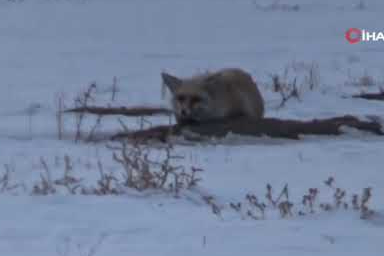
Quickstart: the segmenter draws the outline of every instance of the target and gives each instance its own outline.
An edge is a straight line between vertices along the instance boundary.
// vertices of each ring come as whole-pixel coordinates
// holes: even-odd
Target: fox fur
[[[172,104],[176,119],[178,123],[191,123],[189,122],[199,123],[216,120],[240,117],[249,117],[253,119],[261,119],[264,114],[264,101],[260,92],[256,84],[250,74],[240,69],[234,68],[230,68],[220,70],[216,72],[210,72],[188,78],[181,78],[165,73],[161,74],[163,82],[168,88],[172,95]]]

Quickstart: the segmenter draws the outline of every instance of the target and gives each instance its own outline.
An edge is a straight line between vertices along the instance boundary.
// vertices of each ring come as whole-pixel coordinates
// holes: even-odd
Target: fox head
[[[209,93],[204,89],[204,81],[197,79],[181,79],[166,73],[161,73],[163,82],[167,87],[170,91],[172,95],[172,103],[176,118],[178,122],[200,122],[209,119],[210,116],[212,116],[210,102],[211,104],[211,97]]]

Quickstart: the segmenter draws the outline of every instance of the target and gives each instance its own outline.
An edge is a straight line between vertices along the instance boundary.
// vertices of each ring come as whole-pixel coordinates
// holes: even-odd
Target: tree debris
[[[362,93],[351,96],[354,98],[359,98],[369,100],[377,100],[384,101],[384,90],[381,91],[377,93]]]
[[[381,124],[377,120],[364,121],[360,120],[356,117],[349,115],[325,119],[314,119],[309,121],[285,120],[274,118],[266,118],[259,120],[255,120],[247,118],[242,118],[205,123],[195,124],[180,124],[156,126],[148,129],[137,131],[120,133],[112,136],[112,139],[120,139],[125,138],[143,141],[150,139],[157,139],[165,142],[170,135],[181,135],[185,130],[199,135],[211,137],[224,137],[230,133],[241,135],[261,137],[259,136],[267,136],[275,138],[300,139],[299,135],[306,135],[310,134],[317,135],[339,135],[344,133],[341,127],[346,126],[360,130],[370,132],[377,135],[384,135]]]
[[[174,112],[170,109],[159,107],[148,107],[142,106],[134,107],[128,108],[130,107],[108,107],[86,106],[82,107],[75,108],[69,109],[64,111],[64,113],[85,113],[99,115],[99,116],[104,115],[113,115],[136,116],[143,116],[164,115],[169,116]]]

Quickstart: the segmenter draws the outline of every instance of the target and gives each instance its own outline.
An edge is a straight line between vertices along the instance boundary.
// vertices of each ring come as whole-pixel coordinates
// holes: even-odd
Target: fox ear
[[[172,93],[175,93],[180,86],[181,86],[182,82],[182,80],[178,78],[167,73],[163,73],[165,72],[161,73],[162,78],[163,82],[163,84],[167,86]]]

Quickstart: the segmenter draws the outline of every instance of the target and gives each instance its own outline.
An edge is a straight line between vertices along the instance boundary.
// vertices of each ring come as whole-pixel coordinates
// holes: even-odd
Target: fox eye
[[[187,98],[183,95],[178,95],[177,97],[177,101],[182,102],[184,102],[186,99]]]
[[[197,96],[191,98],[191,103],[194,104],[199,103],[203,100],[202,99],[201,97],[195,97]]]

